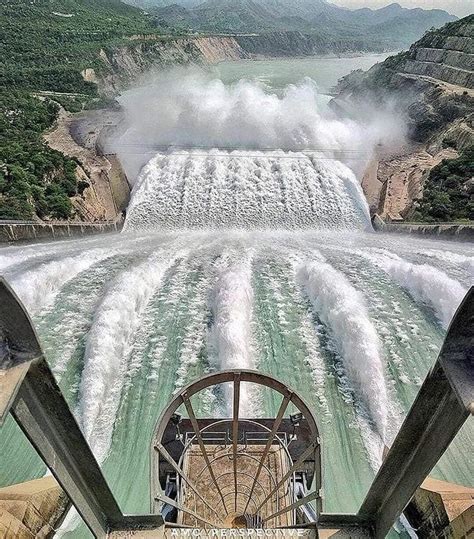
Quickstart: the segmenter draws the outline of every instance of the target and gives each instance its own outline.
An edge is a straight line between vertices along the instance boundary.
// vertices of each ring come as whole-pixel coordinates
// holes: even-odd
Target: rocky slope
[[[379,43],[373,43],[359,37],[339,39],[331,35],[308,34],[300,31],[275,31],[259,34],[237,35],[235,39],[242,49],[251,56],[264,57],[291,57],[321,55],[334,55],[350,53],[379,52],[386,50],[384,45]]]
[[[136,81],[137,77],[152,69],[185,64],[211,64],[226,60],[278,57],[292,57],[318,55],[334,55],[352,53],[368,52],[375,49],[367,46],[364,40],[340,40],[310,35],[296,31],[292,32],[270,32],[262,34],[252,34],[228,36],[183,37],[166,39],[153,35],[131,36],[127,45],[102,48],[99,54],[100,68],[87,68],[82,71],[83,78],[87,81],[96,83],[100,93],[112,97],[121,89]],[[382,51],[384,47],[378,47],[377,51]]]
[[[338,96],[333,103],[356,114],[359,107],[366,106],[367,102],[385,107],[389,105],[405,116],[409,127],[410,145],[397,155],[391,155],[383,152],[376,158],[377,166],[373,163],[363,181],[373,212],[378,211],[386,217],[393,219],[414,216],[417,200],[423,197],[423,186],[433,168],[444,159],[453,158],[474,145],[474,15],[446,25],[442,29],[429,32],[406,52],[390,58],[372,68],[367,73],[353,72],[338,83]]]
[[[75,220],[91,222],[102,221],[114,221],[124,210],[128,202],[130,190],[128,183],[119,163],[113,155],[103,155],[99,154],[98,138],[105,127],[115,122],[114,111],[94,111],[73,115],[61,108],[56,121],[55,127],[43,136],[50,147],[76,160],[78,164],[75,172],[79,181],[83,181],[87,186],[82,193],[71,198],[74,210]],[[77,132],[81,124],[85,124],[82,128],[84,136]]]
[[[249,58],[251,54],[243,49],[235,37],[216,36],[193,38],[178,38],[166,40],[160,39],[146,39],[146,36],[138,36],[141,40],[131,40],[130,45],[120,46],[101,49],[99,56],[102,63],[100,70],[87,69],[82,72],[83,77],[87,80],[98,84],[99,92],[108,96],[115,96],[119,90],[136,81],[139,76],[152,69],[185,64],[210,64],[225,60],[231,60]]]

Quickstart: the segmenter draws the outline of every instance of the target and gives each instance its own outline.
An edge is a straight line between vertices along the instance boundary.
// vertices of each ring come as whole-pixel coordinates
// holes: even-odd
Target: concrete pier
[[[55,530],[61,521],[70,505],[68,498],[52,476],[42,478],[7,487],[0,488],[0,536],[6,539],[45,539],[53,536]]]

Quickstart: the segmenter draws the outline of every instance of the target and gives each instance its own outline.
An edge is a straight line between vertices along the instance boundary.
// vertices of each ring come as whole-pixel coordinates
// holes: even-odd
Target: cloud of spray
[[[334,157],[346,163],[357,173],[361,172],[377,144],[392,146],[401,144],[404,139],[405,127],[401,119],[392,114],[367,109],[360,120],[342,119],[329,109],[319,94],[315,82],[307,78],[296,84],[288,85],[279,95],[260,83],[244,79],[230,86],[196,69],[177,68],[150,76],[142,86],[125,93],[120,99],[125,112],[125,121],[121,135],[111,141],[112,147],[119,155],[131,178],[135,178],[139,170],[156,152],[156,146],[177,146],[213,148],[308,150],[317,149],[326,157]]]

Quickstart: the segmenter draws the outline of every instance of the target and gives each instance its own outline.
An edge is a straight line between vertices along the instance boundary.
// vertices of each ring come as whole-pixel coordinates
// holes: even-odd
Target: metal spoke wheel
[[[317,425],[308,407],[296,393],[274,378],[254,371],[244,370],[228,370],[205,376],[180,391],[169,404],[157,423],[153,440],[151,459],[152,512],[161,512],[165,520],[179,526],[206,528],[278,528],[316,522],[321,508],[321,450]],[[264,388],[280,395],[279,407],[275,418],[242,418],[241,384]],[[200,395],[219,395],[232,413],[231,417],[219,419],[199,417],[191,401],[201,402]]]

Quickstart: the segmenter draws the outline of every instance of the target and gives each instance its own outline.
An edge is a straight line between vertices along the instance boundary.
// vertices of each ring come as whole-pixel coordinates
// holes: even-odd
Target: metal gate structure
[[[251,370],[228,370],[205,376],[183,389],[177,394],[158,420],[153,442],[151,475],[152,511],[172,514],[172,522],[200,527],[219,527],[276,528],[315,523],[321,508],[321,449],[317,425],[308,407],[296,393],[272,377]],[[241,384],[265,388],[282,397],[276,417],[271,419],[241,418]],[[232,417],[219,419],[198,419],[191,399],[205,395],[212,388],[214,393],[226,395],[232,404]],[[188,415],[187,420],[177,413],[180,408]],[[291,406],[295,410],[285,418]],[[176,514],[170,508],[178,510]]]

